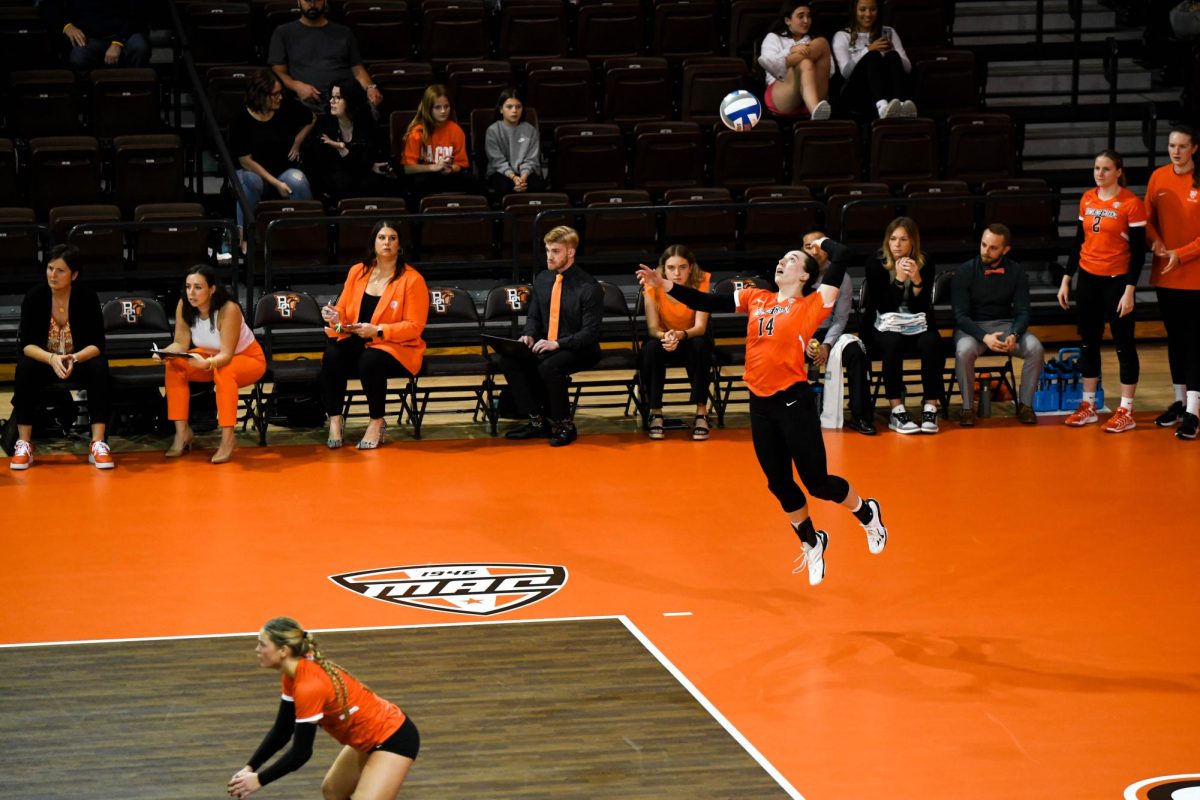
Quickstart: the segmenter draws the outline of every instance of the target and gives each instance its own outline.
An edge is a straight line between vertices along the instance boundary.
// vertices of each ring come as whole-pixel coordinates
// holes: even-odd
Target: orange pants
[[[239,388],[255,384],[266,371],[266,358],[257,341],[240,353],[234,355],[230,363],[211,371],[193,366],[193,360],[173,359],[166,361],[165,382],[169,421],[187,420],[189,416],[190,382],[214,382],[215,388],[218,425],[224,429],[236,426]],[[190,351],[202,353],[198,348]]]

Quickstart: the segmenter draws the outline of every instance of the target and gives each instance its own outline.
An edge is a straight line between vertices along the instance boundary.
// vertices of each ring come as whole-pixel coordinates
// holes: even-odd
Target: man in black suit
[[[603,311],[603,291],[597,280],[573,263],[580,235],[568,226],[558,226],[544,236],[548,269],[535,276],[527,320],[520,340],[531,350],[531,356],[503,355],[501,361],[502,369],[518,410],[529,417],[528,422],[505,433],[507,439],[525,439],[549,437],[551,446],[566,446],[578,437],[571,416],[568,390],[570,374],[593,367],[600,358],[600,340]]]

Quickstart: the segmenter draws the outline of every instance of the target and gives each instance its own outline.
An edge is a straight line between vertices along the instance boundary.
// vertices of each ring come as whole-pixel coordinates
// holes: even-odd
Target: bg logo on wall
[[[335,584],[367,597],[407,606],[442,612],[480,616],[488,616],[515,610],[547,598],[564,586],[568,578],[566,568],[561,566],[505,563],[497,564],[459,563],[404,566],[352,572],[329,576]]]

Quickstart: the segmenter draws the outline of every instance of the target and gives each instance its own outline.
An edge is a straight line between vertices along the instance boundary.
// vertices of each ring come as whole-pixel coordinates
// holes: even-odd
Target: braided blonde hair
[[[290,648],[293,655],[302,658],[310,658],[324,670],[332,682],[344,716],[349,716],[349,708],[348,693],[342,675],[351,673],[324,655],[315,637],[301,627],[296,620],[286,617],[276,617],[265,623],[262,630],[267,637],[279,648],[286,646]]]

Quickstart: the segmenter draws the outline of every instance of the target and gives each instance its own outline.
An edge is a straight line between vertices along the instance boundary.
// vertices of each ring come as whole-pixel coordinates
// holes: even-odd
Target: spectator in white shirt
[[[810,0],[784,0],[777,29],[766,36],[762,45],[758,62],[766,72],[766,89],[764,97],[767,108],[774,114],[785,116],[809,114],[813,120],[828,119],[832,111],[828,100],[830,79],[833,68],[830,46],[825,38],[811,36],[812,16]]]

